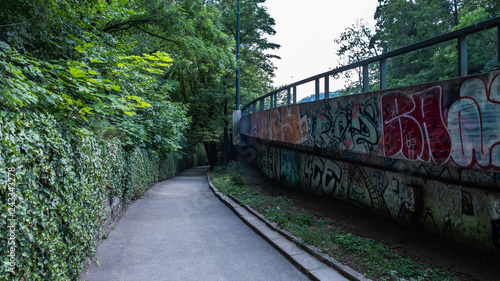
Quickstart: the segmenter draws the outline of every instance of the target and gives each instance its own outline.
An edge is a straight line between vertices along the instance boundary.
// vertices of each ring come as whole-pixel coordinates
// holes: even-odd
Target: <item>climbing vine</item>
[[[53,117],[45,113],[29,111],[16,113],[4,112],[0,118],[1,130],[0,178],[2,183],[0,208],[2,217],[0,221],[0,251],[3,255],[2,260],[0,279],[49,280],[69,280],[76,279],[85,259],[93,256],[95,247],[104,223],[106,195],[124,198],[128,202],[142,195],[148,187],[160,180],[173,176],[181,169],[194,164],[193,157],[182,156],[182,152],[163,154],[156,151],[138,148],[126,151],[120,143],[99,140],[88,131],[71,129],[64,126]],[[8,177],[15,177],[13,188],[15,201],[9,206],[9,191],[7,187]],[[175,165],[174,158],[178,160],[192,158],[184,165]],[[15,255],[13,263],[7,255],[13,246]],[[10,230],[14,233],[13,244],[9,244]],[[11,217],[9,208],[15,208]]]
[[[22,53],[0,40],[0,198],[1,221],[0,226],[1,280],[76,280],[85,260],[92,258],[105,222],[107,196],[124,198],[127,203],[140,196],[157,181],[173,176],[181,169],[194,164],[176,165],[181,158],[187,157],[188,153],[175,152],[182,147],[179,142],[189,122],[185,106],[170,102],[167,94],[160,91],[166,87],[160,83],[157,76],[163,74],[173,60],[166,53],[158,52],[133,56],[103,48],[103,39],[85,33],[80,39],[74,38],[75,59],[40,59],[28,53]],[[163,124],[155,124],[154,117]]]

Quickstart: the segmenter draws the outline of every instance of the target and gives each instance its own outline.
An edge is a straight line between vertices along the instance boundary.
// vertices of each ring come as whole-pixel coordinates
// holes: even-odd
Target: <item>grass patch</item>
[[[358,236],[345,232],[335,221],[328,219],[318,219],[294,204],[293,200],[285,196],[273,196],[259,193],[259,190],[247,187],[243,180],[237,163],[233,162],[229,165],[216,167],[212,174],[212,183],[223,193],[232,195],[262,214],[269,220],[276,223],[279,227],[288,231],[300,239],[302,243],[315,246],[321,251],[343,263],[350,266],[370,278],[378,280],[406,280],[410,281],[431,280],[449,281],[456,280],[453,276],[436,268],[432,268],[425,264],[411,260],[400,251],[397,245]]]

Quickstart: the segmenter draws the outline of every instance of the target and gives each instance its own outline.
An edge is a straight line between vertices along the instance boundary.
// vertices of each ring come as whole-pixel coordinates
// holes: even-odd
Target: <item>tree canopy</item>
[[[14,217],[15,235],[9,242],[16,242],[14,264],[3,261],[0,279],[76,280],[85,260],[91,257],[104,221],[106,198],[117,197],[129,201],[139,196],[155,182],[172,176],[181,169],[200,159],[198,151],[204,147],[212,166],[227,157],[231,142],[229,126],[234,104],[235,71],[236,67],[234,26],[236,21],[235,6],[231,1],[201,0],[182,1],[172,0],[18,0],[0,2],[0,139],[0,180],[19,182],[0,189],[2,217]],[[267,12],[264,1],[242,0],[242,85],[242,102],[269,91],[274,68],[263,51],[279,47],[266,39],[265,34],[274,34],[274,21]],[[9,233],[5,219],[0,225],[3,234]],[[2,243],[0,249],[7,253],[7,244]]]
[[[44,110],[66,124],[87,130],[106,138],[119,138],[126,144],[160,148],[166,151],[178,149],[183,145],[205,142],[220,143],[234,105],[236,13],[235,1],[109,0],[88,0],[84,1],[64,0],[22,0],[0,2],[0,44],[2,59],[2,83],[4,91],[0,99],[11,110]],[[246,101],[268,91],[274,68],[264,51],[280,47],[269,42],[264,35],[274,35],[274,22],[263,5],[265,1],[243,1],[241,33],[242,51],[242,100]]]
[[[373,55],[375,50],[380,50],[380,53],[390,51],[477,23],[500,15],[500,6],[497,1],[487,0],[482,1],[464,0],[380,0],[374,16],[376,23],[374,35],[370,31],[370,27],[365,24],[358,24],[347,28],[336,41],[340,46],[337,52],[340,58],[348,64],[365,59]],[[456,41],[450,41],[431,47],[409,53],[389,59],[387,63],[388,75],[388,87],[407,85],[444,79],[453,77],[458,74]],[[484,72],[498,68],[496,48],[495,42],[490,39],[495,37],[493,29],[482,33],[470,35],[468,41],[468,66],[469,74]],[[371,85],[378,85],[378,77],[375,70],[378,66],[374,66],[371,70]],[[352,83],[350,87],[356,87],[359,83]]]

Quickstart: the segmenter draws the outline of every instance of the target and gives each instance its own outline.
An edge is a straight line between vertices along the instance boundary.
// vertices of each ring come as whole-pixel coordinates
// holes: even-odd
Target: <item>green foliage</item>
[[[497,34],[497,30],[495,29],[488,30],[468,36],[468,70],[469,74],[473,74],[482,73],[498,69],[498,47],[495,38]],[[466,27],[482,21],[484,21],[492,17],[492,14],[487,10],[492,10],[485,7],[477,7],[475,10],[465,13],[460,17],[459,23],[453,30]],[[451,63],[457,56],[457,49],[448,49],[447,57]],[[500,15],[500,11],[497,11],[497,16]],[[497,4],[498,9],[500,10],[500,5]]]
[[[455,1],[444,0],[436,1],[420,0],[422,1],[385,1],[379,6],[375,15],[378,29],[376,37],[381,47],[386,51],[391,50],[427,39],[500,15],[500,5],[491,1],[485,1],[485,9],[475,1],[459,1],[457,6]],[[458,75],[458,65],[456,41],[455,40],[391,59],[388,63],[388,86],[396,86],[414,84],[450,78]],[[491,30],[468,36],[468,65],[469,74],[478,73],[491,70],[498,67],[485,66],[495,59],[495,37]]]
[[[6,167],[15,168],[13,174],[16,178],[15,189],[16,199],[15,206],[16,242],[17,250],[15,276],[19,277],[23,276],[29,280],[50,279],[54,280],[69,279],[77,275],[83,259],[91,254],[95,246],[95,235],[102,221],[104,192],[99,183],[99,178],[102,174],[102,146],[98,144],[84,132],[70,132],[47,114],[34,112],[21,112],[17,113],[6,113],[1,119],[2,127],[7,129],[2,137],[2,159],[5,164],[2,169],[4,173]],[[7,188],[3,185],[1,191],[2,202],[7,202]],[[5,220],[3,220],[1,229],[3,241],[7,230]],[[2,205],[2,217],[7,218],[7,208]],[[11,275],[6,270],[2,270],[2,280]],[[6,252],[6,243],[1,243],[1,252]],[[5,173],[2,174],[2,183],[6,182]],[[3,269],[7,269],[7,265],[3,263]]]
[[[124,198],[128,202],[141,196],[145,190],[156,182],[174,176],[181,170],[205,159],[197,150],[195,157],[187,148],[185,133],[189,129],[188,106],[170,101],[170,94],[177,83],[167,78],[174,61],[155,40],[141,40],[139,33],[125,32],[123,21],[155,22],[156,8],[169,6],[157,1],[118,1],[22,0],[0,2],[0,140],[1,215],[4,219],[0,221],[0,252],[9,253],[7,241],[15,241],[15,266],[10,274],[9,257],[2,256],[0,280],[76,280],[84,260],[92,258],[104,223],[106,196]],[[7,190],[7,179],[15,178],[14,192]],[[14,240],[8,238],[11,220],[15,227]],[[149,43],[147,51],[142,49],[144,42]]]
[[[150,73],[162,73],[161,67],[167,67],[171,59],[164,53],[158,52],[151,55],[145,54],[141,56],[121,56],[112,63],[110,58],[104,59],[102,54],[97,58],[89,51],[83,61],[42,61],[8,48],[0,51],[1,93],[0,100],[9,111],[27,107],[53,114],[58,120],[72,126],[83,127],[106,137],[118,137],[126,144],[132,144],[159,149],[166,152],[181,148],[178,143],[188,126],[189,119],[185,117],[187,110],[185,106],[165,100],[165,95],[159,92],[158,83]],[[91,44],[87,44],[89,50]]]
[[[500,6],[497,1],[487,0],[476,1],[468,0],[462,1],[440,0],[433,1],[425,0],[410,1],[402,0],[380,0],[374,16],[376,20],[376,33],[373,37],[368,27],[364,25],[349,27],[336,41],[340,46],[337,52],[346,64],[375,55],[373,50],[390,51],[477,23],[500,15]],[[457,39],[447,42],[392,58],[387,61],[387,87],[396,87],[452,78],[458,75]],[[468,74],[475,74],[498,69],[498,63],[495,30],[489,30],[468,36]],[[370,65],[370,90],[378,90],[378,65]],[[357,83],[352,83],[344,90],[343,94],[357,93],[362,90],[360,86],[361,73],[358,69],[356,73]],[[347,73],[348,78],[352,79],[352,71]]]
[[[212,179],[214,183],[218,186],[219,190],[225,194],[239,195],[243,200],[248,199],[253,196],[245,186],[237,162],[231,162],[226,165],[220,165],[215,167],[212,173]]]
[[[0,279],[51,280],[75,280],[85,259],[92,256],[103,224],[106,196],[122,197],[128,202],[141,196],[147,188],[156,182],[175,175],[181,170],[194,164],[205,164],[205,156],[200,145],[203,141],[220,142],[229,123],[232,96],[235,65],[233,33],[225,29],[228,11],[225,1],[103,0],[21,0],[0,2],[0,135],[1,139],[0,174],[3,180],[9,177],[7,168],[15,169],[16,185],[16,266],[14,275],[2,270]],[[272,68],[262,50],[277,47],[263,39],[263,34],[273,34],[274,22],[263,8],[251,1],[245,1],[247,40],[253,45],[244,51],[245,77],[250,77],[246,92],[253,94],[267,87]],[[7,225],[4,219],[1,223],[1,239],[6,239]],[[9,196],[6,187],[2,186],[1,195],[6,203]],[[1,205],[2,215],[5,219],[9,215],[7,206]],[[240,185],[243,181],[234,173],[230,177]],[[5,243],[1,243],[0,251],[6,252]],[[8,269],[5,257],[2,269]]]
[[[272,90],[271,86],[275,68],[272,63],[271,58],[279,58],[278,56],[270,54],[270,51],[279,49],[280,45],[268,41],[268,37],[277,33],[274,29],[275,21],[268,12],[265,6],[265,1],[253,1],[241,0],[240,5],[240,58],[241,104],[243,105],[260,96]],[[237,32],[237,19],[235,15],[237,1],[225,0],[221,0],[218,6],[221,12],[221,17],[220,21],[224,31],[227,34],[233,39],[233,44],[236,44]],[[226,81],[229,93],[232,93],[229,97],[232,107],[233,103],[235,90],[235,74],[234,69],[226,75]]]
[[[341,64],[343,66],[355,63],[377,55],[380,53],[373,41],[373,35],[367,23],[361,20],[357,20],[357,22],[350,27],[346,28],[339,38],[335,39],[334,42],[340,46],[336,53],[342,61]],[[353,70],[344,72],[342,74],[350,84],[346,86],[351,91],[343,94],[349,94],[352,92],[357,93],[361,92],[362,78],[362,68],[358,68]],[[377,66],[373,65],[369,67],[370,73],[370,82],[375,84],[378,78]]]
[[[276,223],[279,227],[282,227],[287,226],[288,222],[289,224],[289,219],[287,215],[286,209],[281,209],[280,205],[275,207],[269,207],[265,209],[264,214],[267,219]]]
[[[184,11],[193,19],[193,29],[197,31],[197,37],[193,38],[193,42],[202,39],[205,44],[201,46],[194,44],[186,50],[196,50],[196,56],[192,57],[190,52],[185,57],[190,59],[185,62],[181,61],[173,65],[171,77],[179,81],[180,85],[173,94],[173,100],[189,103],[189,116],[192,116],[192,124],[190,132],[190,143],[198,143],[202,142],[206,145],[207,155],[212,166],[227,154],[227,146],[231,141],[229,136],[231,115],[236,106],[234,102],[236,66],[235,54],[236,36],[236,1],[205,1],[203,7],[199,7],[200,2],[195,0],[191,5],[183,4]],[[270,84],[274,69],[270,60],[272,56],[264,53],[268,50],[277,49],[278,45],[270,43],[265,36],[274,34],[274,21],[267,12],[266,8],[261,4],[266,1],[252,1],[242,0],[241,5],[241,56],[239,62],[241,66],[241,102],[245,103],[271,90]],[[204,68],[200,68],[200,56],[206,56],[208,53],[210,58],[203,57]]]
[[[13,275],[8,272],[9,265],[3,262],[0,279],[18,279],[23,276],[26,280],[66,280],[75,279],[82,268],[83,261],[93,255],[104,220],[105,199],[108,195],[125,198],[128,202],[142,195],[146,189],[158,181],[175,175],[182,169],[194,164],[191,156],[191,161],[184,161],[185,156],[178,152],[166,155],[150,150],[135,148],[127,153],[118,141],[111,142],[98,139],[89,131],[71,129],[47,114],[30,111],[16,113],[3,111],[0,117],[1,132],[0,177],[2,184],[0,192],[1,202],[8,202],[9,193],[5,184],[8,177],[15,177],[14,192],[16,196],[14,218],[15,222],[16,266]],[[6,203],[1,203],[1,214],[0,239],[5,242],[7,238],[7,218],[11,218]],[[7,243],[0,243],[0,251],[7,253]],[[15,169],[9,176],[7,168]]]

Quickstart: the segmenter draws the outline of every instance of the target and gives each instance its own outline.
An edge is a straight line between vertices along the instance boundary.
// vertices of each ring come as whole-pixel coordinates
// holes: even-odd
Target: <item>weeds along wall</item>
[[[0,136],[1,142],[0,165],[1,192],[0,251],[2,260],[0,274],[0,280],[76,280],[85,260],[92,257],[104,224],[106,208],[106,198],[111,196],[124,199],[128,203],[132,200],[141,196],[154,183],[174,176],[181,170],[195,164],[202,157],[176,152],[165,155],[156,151],[137,148],[125,150],[121,143],[111,140],[106,141],[95,138],[90,132],[83,130],[72,131],[64,127],[49,115],[37,112],[0,112]]]
[[[404,224],[421,227],[427,230],[475,248],[491,251],[500,251],[500,72],[492,72],[484,74],[437,82],[311,102],[271,109],[242,117],[240,124],[240,132],[243,146],[238,150],[241,157],[257,164],[263,173],[289,186],[320,195],[342,199]]]

